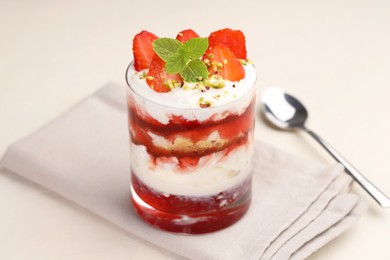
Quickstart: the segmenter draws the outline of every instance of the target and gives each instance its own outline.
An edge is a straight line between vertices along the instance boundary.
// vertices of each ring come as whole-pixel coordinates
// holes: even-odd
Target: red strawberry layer
[[[145,202],[152,207],[157,208],[161,211],[168,212],[172,214],[198,214],[215,211],[224,208],[229,208],[230,205],[240,199],[250,190],[251,184],[251,180],[249,179],[244,181],[241,185],[219,193],[215,195],[198,198],[175,195],[166,196],[166,194],[162,194],[151,188],[138,179],[134,173],[132,175],[132,185],[135,191],[142,199]]]
[[[145,146],[149,154],[155,158],[168,157],[175,157],[185,166],[186,163],[196,163],[199,158],[208,154],[226,150],[227,153],[238,146],[246,144],[251,137],[250,135],[254,124],[254,107],[255,103],[254,99],[242,115],[230,114],[224,119],[215,121],[212,116],[208,121],[198,122],[197,120],[189,121],[181,117],[175,117],[166,125],[160,124],[154,120],[150,120],[150,117],[144,114],[135,107],[133,102],[129,101],[129,124],[131,131],[131,138],[133,143]],[[169,142],[169,145],[154,144],[152,136],[154,135],[158,136]],[[209,136],[216,132],[220,136],[214,141],[209,141]],[[181,162],[180,159],[186,159]]]

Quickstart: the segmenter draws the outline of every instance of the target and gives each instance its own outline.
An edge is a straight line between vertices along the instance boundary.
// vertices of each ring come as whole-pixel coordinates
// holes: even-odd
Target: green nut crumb
[[[223,88],[225,87],[225,83],[223,79],[219,76],[213,76],[208,79],[204,81],[204,85],[207,87],[216,88],[218,89]]]
[[[198,103],[201,108],[206,108],[211,106],[213,104],[209,101],[204,99],[204,97],[200,97]]]
[[[248,65],[249,64],[253,64],[251,60],[250,59],[242,60],[244,59],[239,59],[240,63],[244,66]]]
[[[181,87],[182,85],[181,83],[171,79],[167,79],[164,83],[164,85],[168,87],[172,90],[172,89]]]
[[[147,73],[145,72],[141,72],[143,73],[139,75],[139,79],[145,79],[147,77]],[[138,73],[137,72],[137,74],[138,74]]]

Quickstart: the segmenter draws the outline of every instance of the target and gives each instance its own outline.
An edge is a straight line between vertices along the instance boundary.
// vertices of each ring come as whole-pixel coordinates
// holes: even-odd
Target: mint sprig
[[[208,38],[193,38],[185,42],[184,44],[176,39],[168,38],[162,38],[155,40],[152,44],[154,50],[161,59],[166,62],[165,69],[168,74],[174,74],[179,73],[184,80],[188,82],[196,82],[207,78],[208,72],[206,65],[200,58],[204,55],[208,47]]]

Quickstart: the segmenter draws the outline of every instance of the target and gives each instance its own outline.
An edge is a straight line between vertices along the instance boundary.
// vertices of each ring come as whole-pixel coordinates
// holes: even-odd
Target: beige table
[[[310,110],[309,126],[321,134],[383,190],[390,194],[390,101],[390,2],[386,0],[330,1],[290,1],[286,0],[268,1],[201,1],[97,1],[1,0],[0,8],[0,156],[4,153],[8,145],[44,125],[108,81],[112,81],[124,84],[124,69],[132,58],[131,41],[133,35],[144,28],[162,36],[173,36],[182,29],[192,28],[205,37],[210,31],[226,27],[239,28],[246,34],[249,54],[258,69],[259,94],[268,85],[282,86],[302,99]],[[172,259],[174,255],[129,235],[101,219],[26,181],[11,175],[1,168],[0,182],[0,259]],[[370,200],[370,208],[366,215],[347,232],[317,252],[311,259],[389,259],[390,209],[384,211]],[[259,121],[257,125],[256,138],[305,158],[323,162],[331,162],[330,157],[313,141],[302,133],[289,133],[272,130]],[[354,189],[365,198],[370,199],[359,187]]]

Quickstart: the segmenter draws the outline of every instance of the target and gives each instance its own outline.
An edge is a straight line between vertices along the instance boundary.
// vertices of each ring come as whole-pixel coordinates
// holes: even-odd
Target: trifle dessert
[[[179,233],[198,234],[222,229],[238,221],[248,209],[251,197],[251,161],[253,150],[253,142],[255,111],[255,92],[256,70],[247,57],[245,37],[241,31],[227,28],[213,32],[207,37],[201,37],[191,29],[182,31],[174,38],[160,38],[147,31],[140,32],[133,38],[133,49],[134,59],[127,68],[126,79],[129,87],[127,91],[130,139],[131,185],[132,201],[135,209],[142,219],[160,229]]]

